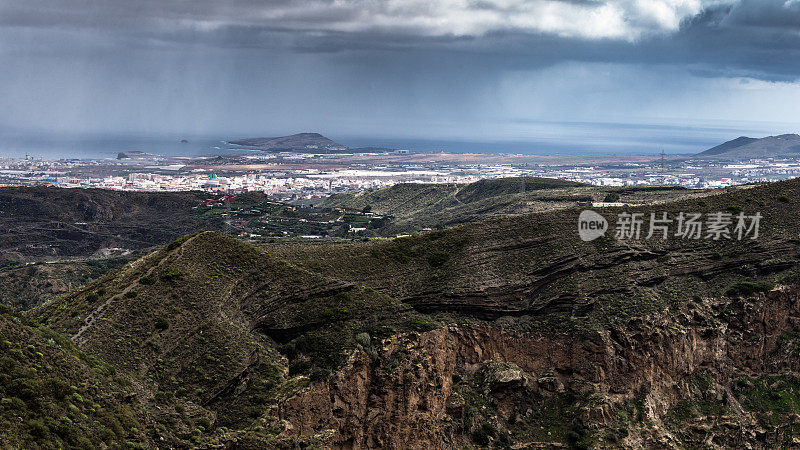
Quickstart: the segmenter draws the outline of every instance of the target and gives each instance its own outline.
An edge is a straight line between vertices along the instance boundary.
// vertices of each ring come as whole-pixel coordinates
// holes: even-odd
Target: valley
[[[527,177],[479,181],[471,184],[403,184],[358,195],[336,195],[316,204],[280,202],[259,193],[224,195],[197,192],[131,193],[94,189],[86,190],[47,188],[0,188],[0,199],[7,207],[0,216],[6,235],[0,242],[0,284],[3,288],[0,303],[26,309],[97,278],[139,257],[154,246],[165,244],[197,229],[218,230],[255,244],[343,243],[370,238],[412,234],[485,219],[574,207],[580,203],[604,200],[609,194],[629,204],[652,204],[680,198],[708,195],[712,191],[663,188],[604,188],[557,180]]]
[[[617,191],[622,206],[604,206],[597,210],[608,216],[625,211],[759,211],[764,217],[757,241],[668,239],[621,241],[609,236],[582,242],[576,232],[577,196],[604,197],[610,193],[554,181],[510,179],[503,183],[440,187],[444,194],[410,185],[366,194],[371,207],[396,219],[425,217],[431,201],[489,204],[440,229],[392,239],[257,242],[212,230],[192,232],[24,312],[4,309],[0,329],[5,374],[0,379],[2,441],[12,446],[41,447],[45,443],[151,447],[295,448],[299,446],[346,448],[468,447],[679,448],[696,446],[753,447],[793,446],[800,409],[800,380],[795,379],[798,293],[800,181],[794,180],[711,192]],[[509,215],[505,207],[529,195],[567,198],[561,206]],[[346,201],[363,210],[356,197],[329,201]],[[84,374],[80,383],[61,370]],[[413,201],[394,202],[395,191]]]
[[[567,0],[478,0],[82,1],[0,1],[0,223],[0,450],[647,450],[800,449],[800,0]]]

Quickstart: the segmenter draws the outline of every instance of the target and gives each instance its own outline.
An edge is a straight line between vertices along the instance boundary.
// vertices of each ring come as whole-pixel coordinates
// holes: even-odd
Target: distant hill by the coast
[[[697,154],[696,157],[714,159],[732,159],[737,160],[754,158],[775,157],[795,157],[800,156],[800,135],[796,134],[782,134],[784,135],[771,136],[760,138],[753,138],[742,136]]]
[[[228,142],[231,144],[271,152],[299,152],[322,153],[362,153],[381,152],[392,151],[390,149],[375,147],[353,148],[349,148],[330,139],[318,133],[299,133],[288,136],[278,137],[247,138]]]

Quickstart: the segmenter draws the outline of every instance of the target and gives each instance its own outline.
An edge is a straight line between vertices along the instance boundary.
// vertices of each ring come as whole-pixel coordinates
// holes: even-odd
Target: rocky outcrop
[[[453,448],[485,438],[529,445],[540,443],[533,438],[542,422],[528,419],[566,396],[570,398],[563,419],[585,434],[550,435],[553,444],[590,439],[596,444],[621,439],[617,444],[632,446],[681,446],[684,432],[664,422],[679,404],[710,394],[724,409],[717,421],[705,420],[705,434],[714,437],[714,423],[730,428],[722,436],[728,445],[766,445],[780,439],[777,430],[766,430],[730,389],[731,381],[794,373],[800,364],[793,356],[791,337],[800,331],[800,289],[783,287],[760,297],[708,299],[602,330],[589,332],[524,333],[496,326],[450,326],[425,333],[398,335],[384,341],[376,349],[364,344],[351,357],[345,368],[326,381],[318,382],[280,406],[278,415],[293,425],[288,434],[303,435],[327,429],[336,430],[330,445],[342,448]],[[623,423],[619,415],[634,404],[642,416]],[[471,413],[470,420],[463,420],[472,406],[485,400],[491,413]],[[712,380],[701,390],[692,381],[700,375]],[[618,431],[615,437],[605,431],[610,429]]]

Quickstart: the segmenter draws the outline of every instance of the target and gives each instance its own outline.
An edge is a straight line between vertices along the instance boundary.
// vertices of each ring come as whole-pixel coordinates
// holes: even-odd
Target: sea
[[[349,147],[379,147],[424,152],[548,155],[653,155],[663,152],[669,155],[691,155],[742,135],[761,137],[771,134],[778,134],[788,130],[766,130],[756,126],[684,126],[597,124],[570,124],[556,126],[522,138],[508,140],[484,139],[433,139],[369,136],[339,135],[335,133],[322,133],[331,139]],[[167,156],[233,155],[253,152],[230,145],[227,141],[246,137],[273,136],[277,133],[227,134],[207,135],[108,133],[80,134],[8,131],[0,130],[0,157],[22,158],[28,156],[38,159],[97,159],[116,158],[120,152],[137,151]]]

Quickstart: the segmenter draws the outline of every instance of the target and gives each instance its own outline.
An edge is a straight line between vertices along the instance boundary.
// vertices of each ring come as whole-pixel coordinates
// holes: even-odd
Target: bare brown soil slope
[[[99,189],[68,189],[44,187],[26,187],[22,188],[0,188],[0,262],[12,260],[24,262],[93,256],[104,248],[140,249],[164,244],[200,228],[223,230],[225,225],[218,220],[207,220],[192,211],[202,200],[205,194],[188,192],[150,193],[128,192]]]

